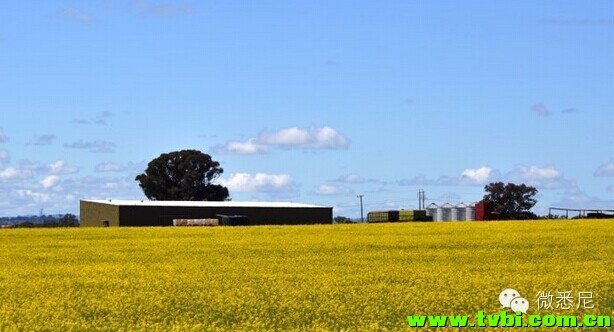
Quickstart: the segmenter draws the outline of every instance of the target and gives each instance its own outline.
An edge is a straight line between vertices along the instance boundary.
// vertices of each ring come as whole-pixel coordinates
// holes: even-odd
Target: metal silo
[[[459,221],[463,221],[467,220],[466,217],[466,209],[467,205],[463,203],[460,203],[453,208],[453,216],[454,214],[456,218],[453,218],[453,220]]]
[[[432,203],[426,207],[426,210],[427,216],[431,216],[433,219],[433,221],[439,221],[438,206],[437,204],[433,203]]]
[[[465,213],[466,219],[464,220],[475,220],[475,203],[470,203],[465,209]]]
[[[441,220],[444,221],[451,221],[452,213],[452,209],[454,207],[450,204],[449,203],[445,203],[440,207],[441,211]]]

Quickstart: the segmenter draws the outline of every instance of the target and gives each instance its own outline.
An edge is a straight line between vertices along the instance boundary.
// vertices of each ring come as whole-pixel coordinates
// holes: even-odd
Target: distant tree
[[[485,186],[486,193],[483,198],[483,202],[491,204],[494,211],[499,213],[502,219],[535,219],[536,215],[529,211],[538,201],[533,197],[537,194],[538,190],[534,187],[523,184],[518,185],[513,183],[505,184],[501,182],[495,182]]]
[[[79,226],[79,222],[77,218],[74,214],[66,214],[57,220],[57,226],[62,227],[74,227]]]
[[[350,218],[342,216],[338,216],[334,218],[334,222],[337,223],[353,223],[353,222]]]
[[[210,155],[196,150],[182,150],[163,154],[148,163],[148,167],[143,174],[138,175],[135,179],[139,184],[146,196],[152,200],[183,200],[206,201],[222,201],[228,199],[229,193],[226,187],[211,183],[222,174],[223,170],[218,162],[213,160]]]

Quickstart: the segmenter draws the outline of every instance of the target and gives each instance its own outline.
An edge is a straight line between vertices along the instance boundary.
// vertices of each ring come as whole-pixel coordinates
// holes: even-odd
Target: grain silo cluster
[[[432,203],[426,207],[426,212],[427,216],[432,217],[433,221],[461,221],[484,220],[491,220],[493,215],[492,208],[489,204],[482,202],[476,202],[468,204],[462,203],[455,205],[448,203],[439,205]]]
[[[462,203],[455,205],[448,203],[439,206],[434,203],[432,203],[426,207],[426,214],[432,217],[433,221],[462,221],[475,220],[475,203],[468,204]]]

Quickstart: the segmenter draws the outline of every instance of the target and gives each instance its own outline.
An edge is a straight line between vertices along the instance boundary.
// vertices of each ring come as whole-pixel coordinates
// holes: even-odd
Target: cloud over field
[[[5,134],[3,129],[1,127],[0,129],[0,143],[4,143],[9,141],[9,137]]]
[[[47,146],[52,144],[56,137],[55,135],[49,134],[45,134],[39,136],[27,143],[27,145],[42,146]]]
[[[236,141],[228,141],[225,145],[214,148],[214,151],[220,154],[241,154],[245,155],[256,154],[262,154],[267,152],[268,148],[266,145],[259,143],[257,139],[253,138],[244,142]]]
[[[484,166],[476,169],[465,169],[461,174],[461,182],[465,182],[470,184],[474,184],[481,185],[488,183],[489,180],[493,171],[491,168]]]
[[[538,115],[543,116],[548,116],[552,114],[552,110],[551,112],[544,104],[540,103],[539,103],[537,104],[536,104],[531,107],[532,111],[536,112]]]
[[[336,182],[352,184],[363,183],[366,181],[365,178],[357,174],[349,174],[347,175],[342,176],[332,181]]]
[[[87,150],[93,153],[110,153],[115,151],[116,144],[111,142],[102,140],[88,141],[79,140],[69,144],[65,144],[64,147],[74,149],[78,149]]]
[[[343,195],[347,195],[353,193],[351,189],[344,186],[342,186],[331,184],[322,184],[318,186],[317,186],[313,192],[318,195],[329,196]]]
[[[147,162],[143,161],[139,162],[120,163],[108,161],[109,162],[100,162],[94,167],[94,171],[98,173],[115,173],[126,172],[132,174],[137,174],[143,172],[147,167]]]
[[[328,126],[322,127],[313,127],[307,128],[291,127],[269,132],[263,132],[257,137],[251,138],[244,142],[238,141],[229,141],[225,144],[212,148],[216,153],[223,154],[262,154],[268,152],[270,147],[275,147],[283,149],[312,150],[333,150],[348,149],[350,144],[350,140],[334,129]]]
[[[553,167],[525,166],[527,165],[516,165],[513,170],[506,174],[504,178],[507,182],[522,183],[535,186],[539,189],[562,189],[575,187],[575,183],[572,181],[564,178],[563,174],[557,169]]]
[[[230,192],[249,193],[289,193],[294,192],[298,189],[297,185],[291,176],[287,174],[275,174],[257,173],[253,174],[247,173],[233,173],[229,179],[221,179],[220,183],[228,188]]]
[[[0,165],[2,165],[8,163],[10,160],[10,153],[7,151],[9,150],[1,149],[0,150]]]
[[[21,160],[19,168],[21,170],[19,171],[28,176],[33,176],[37,174],[59,175],[74,174],[79,173],[79,168],[74,166],[69,165],[65,160],[59,160],[49,163],[34,162],[27,160]]]
[[[14,167],[11,167],[7,168],[0,170],[0,180],[10,180],[18,178],[20,176],[20,172],[16,169]]]
[[[156,3],[152,1],[140,0],[131,2],[131,9],[135,11],[140,14],[151,16],[166,17],[172,17],[185,15],[193,13],[196,7],[189,5],[183,5],[175,3]]]
[[[65,7],[58,11],[57,16],[60,18],[68,20],[74,22],[82,24],[87,24],[91,23],[93,19],[91,15],[75,7]]]
[[[497,170],[486,166],[482,166],[477,168],[468,168],[462,171],[459,177],[445,176],[445,175],[435,179],[428,178],[422,174],[409,179],[398,180],[397,184],[403,186],[456,186],[471,185],[482,186],[492,182],[502,181],[503,182],[524,183],[528,185],[536,186],[539,189],[558,189],[571,188],[575,186],[574,182],[565,178],[561,171],[553,167],[542,167],[533,165],[529,166],[518,164],[511,170],[504,174]]]
[[[545,117],[553,115],[555,112],[547,107],[542,103],[537,103],[537,104],[532,105],[531,110],[537,114]],[[573,107],[569,107],[561,110],[560,113],[564,114],[571,114],[580,112],[579,108]]]
[[[45,188],[49,188],[55,185],[60,180],[59,176],[55,175],[48,175],[40,182],[44,189]]]
[[[449,186],[472,185],[483,185],[498,180],[500,177],[499,171],[491,169],[490,167],[484,166],[476,168],[467,168],[461,172],[460,176],[454,177],[444,175],[436,179],[432,179],[428,178],[424,175],[418,175],[409,179],[404,179],[397,181],[397,184],[403,186]]]
[[[614,177],[614,162],[609,162],[599,166],[597,170],[595,171],[594,176],[599,177]]]

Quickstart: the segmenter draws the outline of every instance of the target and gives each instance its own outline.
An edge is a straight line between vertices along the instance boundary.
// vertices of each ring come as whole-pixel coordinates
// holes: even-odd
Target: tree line
[[[17,228],[41,228],[64,227],[79,227],[79,221],[76,215],[68,213],[61,216],[44,215],[42,216],[31,216],[9,217],[0,218],[0,223],[6,227]]]

